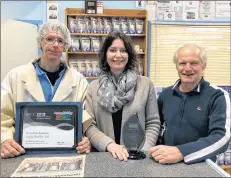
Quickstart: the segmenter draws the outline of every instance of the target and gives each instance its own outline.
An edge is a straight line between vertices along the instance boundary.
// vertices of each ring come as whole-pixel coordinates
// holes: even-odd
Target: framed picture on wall
[[[97,1],[90,1],[86,0],[85,3],[85,14],[96,14],[97,10]]]
[[[58,20],[58,5],[57,1],[47,1],[47,21],[54,20]]]
[[[146,1],[136,1],[136,8],[144,8],[145,6]]]

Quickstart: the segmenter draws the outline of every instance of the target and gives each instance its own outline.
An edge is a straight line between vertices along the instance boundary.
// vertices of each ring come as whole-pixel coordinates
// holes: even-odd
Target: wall
[[[60,1],[59,4],[59,20],[63,22],[64,22],[65,16],[65,9],[68,8],[84,8],[85,6],[85,2],[83,1],[78,2],[72,1]],[[105,1],[103,2],[104,8],[113,9],[135,9],[135,1]]]
[[[38,57],[37,50],[36,35],[37,37],[37,26],[35,25],[19,21],[9,19],[11,20],[2,20],[1,23],[1,81],[2,81],[6,74],[12,69],[20,65],[26,64],[27,63],[33,59],[34,59]],[[17,33],[15,33],[15,27],[17,27]],[[13,39],[14,40],[9,40],[9,39]]]
[[[5,1],[1,1],[1,18],[13,19],[30,20],[40,20],[44,21],[46,18],[46,1]]]
[[[17,19],[26,20],[42,20],[44,23],[46,20],[46,1],[1,1],[1,18]],[[58,1],[59,7],[59,20],[63,22],[64,22],[65,7],[66,8],[84,8],[85,6],[85,1]],[[119,9],[136,9],[136,1],[103,1],[104,7],[104,8]],[[228,21],[231,19],[227,18],[216,18],[216,21]]]
[[[42,20],[44,23],[46,20],[46,1],[1,1],[1,18],[17,19],[26,20]],[[65,10],[67,7],[70,8],[84,8],[85,6],[85,1],[58,1],[59,7],[59,20],[64,23],[65,15]],[[103,4],[104,4],[104,8],[119,9],[135,9],[135,1],[104,1]]]

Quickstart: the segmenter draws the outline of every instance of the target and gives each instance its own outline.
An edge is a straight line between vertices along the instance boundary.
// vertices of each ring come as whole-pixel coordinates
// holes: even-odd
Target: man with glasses
[[[75,70],[68,67],[62,59],[63,58],[62,53],[69,49],[71,42],[70,32],[66,26],[58,21],[49,21],[41,26],[37,38],[37,44],[40,49],[41,47],[42,54],[40,58],[36,59],[25,65],[12,69],[1,83],[1,158],[14,157],[24,153],[25,151],[13,138],[15,131],[15,102],[53,102],[57,101],[66,102],[85,102],[85,94],[88,84],[87,80],[79,73]],[[83,137],[82,141],[78,145],[76,149],[81,153],[90,151],[90,143],[87,137]],[[84,133],[91,123],[91,119],[87,112],[83,109],[83,131]]]
[[[161,145],[155,146],[149,149],[149,154],[157,161],[162,164],[171,163],[176,163],[182,161],[188,164],[199,162],[209,159],[216,160],[216,155],[226,151],[230,138],[230,101],[229,94],[219,87],[215,86],[204,80],[203,75],[207,62],[207,55],[205,49],[193,44],[188,44],[178,49],[175,54],[173,59],[180,79],[172,86],[167,88],[161,92],[158,98],[158,105],[161,123],[163,127],[161,133],[163,133]]]

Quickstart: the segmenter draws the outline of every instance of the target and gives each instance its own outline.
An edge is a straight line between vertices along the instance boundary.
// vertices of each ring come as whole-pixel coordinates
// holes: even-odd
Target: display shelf
[[[105,33],[71,33],[71,36],[79,36],[77,37],[82,36],[106,36],[109,34]],[[128,36],[133,37],[143,37],[146,35],[144,34],[127,34]]]
[[[68,22],[68,18],[72,18],[74,19],[85,17],[90,19],[91,17],[106,18],[112,19],[112,17],[117,18],[122,17],[126,19],[141,19],[143,22],[143,29],[144,33],[137,33],[129,34],[130,33],[126,34],[131,37],[133,46],[138,45],[139,45],[143,52],[137,52],[137,56],[139,60],[141,71],[143,71],[143,75],[147,76],[147,35],[148,25],[147,11],[145,10],[139,10],[117,9],[104,9],[103,14],[85,14],[84,9],[82,8],[66,8],[65,13],[65,22],[69,29]],[[86,60],[89,61],[98,61],[98,52],[91,52],[95,50],[84,51],[78,50],[72,51],[74,50],[71,50],[67,51],[66,56],[67,64],[70,65],[70,62],[74,62]],[[79,38],[80,40],[83,38],[99,38],[100,42],[101,44],[102,42],[102,38],[104,38],[109,34],[107,33],[75,33],[78,31],[74,31],[74,32],[70,30],[72,33],[71,34],[71,38]],[[87,78],[91,79],[98,78],[96,77],[90,77],[86,76]]]

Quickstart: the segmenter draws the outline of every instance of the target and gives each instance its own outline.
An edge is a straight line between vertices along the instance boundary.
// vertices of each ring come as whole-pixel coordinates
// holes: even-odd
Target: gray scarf
[[[121,74],[116,83],[116,81],[115,77],[109,72],[102,72],[100,76],[99,84],[99,88],[97,93],[98,97],[98,101],[101,106],[107,110],[112,113],[114,113],[121,109],[125,104],[132,100],[133,100],[135,94],[135,90],[137,78],[137,74],[135,71],[127,70],[127,71]]]

